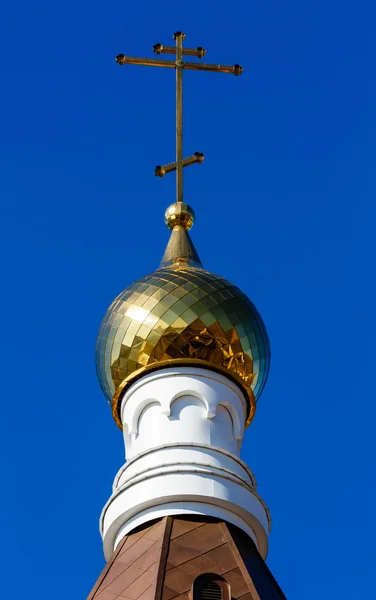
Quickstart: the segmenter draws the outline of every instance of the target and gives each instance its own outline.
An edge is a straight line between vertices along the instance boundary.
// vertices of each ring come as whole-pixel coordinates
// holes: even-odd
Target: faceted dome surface
[[[199,366],[203,360],[210,367],[224,369],[235,375],[256,399],[260,396],[268,374],[270,358],[270,346],[265,326],[255,306],[239,289],[228,281],[184,260],[165,266],[142,278],[125,289],[114,301],[108,309],[101,325],[97,341],[96,362],[98,377],[102,388],[109,402],[125,381],[145,369],[160,364],[169,364],[173,361],[191,361]]]

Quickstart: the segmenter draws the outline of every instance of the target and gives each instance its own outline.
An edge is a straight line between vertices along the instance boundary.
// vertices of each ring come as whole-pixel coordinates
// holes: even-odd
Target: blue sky
[[[192,72],[185,74],[185,153],[206,152],[205,164],[186,171],[185,198],[196,209],[197,221],[191,234],[206,268],[231,280],[250,296],[262,314],[270,335],[273,355],[270,377],[241,454],[256,474],[260,493],[270,508],[273,520],[268,564],[290,600],[334,599],[358,600],[373,593],[375,521],[374,444],[375,234],[375,36],[375,8],[371,2],[242,0],[190,3],[162,2],[63,2],[13,0],[4,7],[0,26],[1,114],[0,163],[2,286],[0,365],[2,382],[1,471],[1,600],[85,599],[104,563],[97,521],[123,457],[122,441],[95,377],[94,349],[97,330],[107,306],[125,286],[157,267],[169,235],[163,223],[163,211],[174,199],[174,178],[155,179],[154,166],[174,159],[174,74],[168,70],[117,66],[113,57],[119,53],[150,57],[154,42],[171,43],[174,30],[186,31],[186,45],[206,47],[208,61],[244,65],[243,77]]]

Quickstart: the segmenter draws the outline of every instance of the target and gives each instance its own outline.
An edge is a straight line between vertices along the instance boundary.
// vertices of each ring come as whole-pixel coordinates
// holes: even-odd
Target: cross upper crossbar
[[[183,41],[186,35],[181,32],[177,32],[173,35],[177,46],[165,46],[159,43],[153,46],[153,51],[158,55],[163,53],[168,54],[175,54],[175,60],[168,60],[131,57],[120,53],[116,58],[116,62],[120,65],[130,64],[146,66],[153,66],[169,68],[174,68],[176,71],[176,162],[163,166],[156,167],[155,171],[155,175],[162,177],[167,173],[177,170],[176,181],[176,202],[183,202],[183,168],[195,163],[202,164],[204,157],[202,153],[197,152],[190,157],[183,159],[183,134],[182,111],[183,106],[182,81],[183,70],[194,70],[229,73],[239,76],[244,69],[238,64],[232,66],[217,64],[210,64],[194,62],[188,62],[183,60],[183,55],[193,56],[199,58],[203,58],[207,52],[203,47],[191,48],[183,48]]]
[[[176,68],[176,61],[171,60],[140,58],[127,56],[121,54],[116,57],[116,62],[120,65],[131,64],[145,66],[153,66],[171,68]],[[202,70],[206,71],[230,73],[232,74],[239,75],[242,73],[243,69],[240,65],[229,66],[229,65],[214,64],[202,63],[204,64],[184,61],[181,67],[187,70]]]

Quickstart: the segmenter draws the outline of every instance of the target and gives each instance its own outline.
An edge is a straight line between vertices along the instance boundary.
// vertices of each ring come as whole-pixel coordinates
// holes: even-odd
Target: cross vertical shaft
[[[182,32],[178,32],[174,35],[176,42],[176,163],[177,167],[176,186],[176,198],[177,202],[183,202],[183,121],[183,85],[183,54],[182,47],[184,36]]]

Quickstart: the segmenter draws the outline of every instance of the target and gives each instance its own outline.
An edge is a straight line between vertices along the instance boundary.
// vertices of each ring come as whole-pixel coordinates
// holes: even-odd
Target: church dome
[[[179,207],[178,218],[173,204],[166,212],[166,223],[172,230],[170,241],[159,269],[140,279],[121,292],[108,309],[101,325],[97,342],[96,364],[99,381],[108,401],[112,403],[114,417],[119,425],[119,406],[122,393],[129,383],[146,371],[167,366],[190,364],[218,370],[236,381],[242,388],[248,400],[249,408],[248,423],[252,419],[255,408],[255,400],[260,396],[268,374],[270,358],[270,346],[265,326],[256,308],[242,291],[225,279],[207,271],[203,268],[188,233],[194,219],[194,211],[186,205]]]

